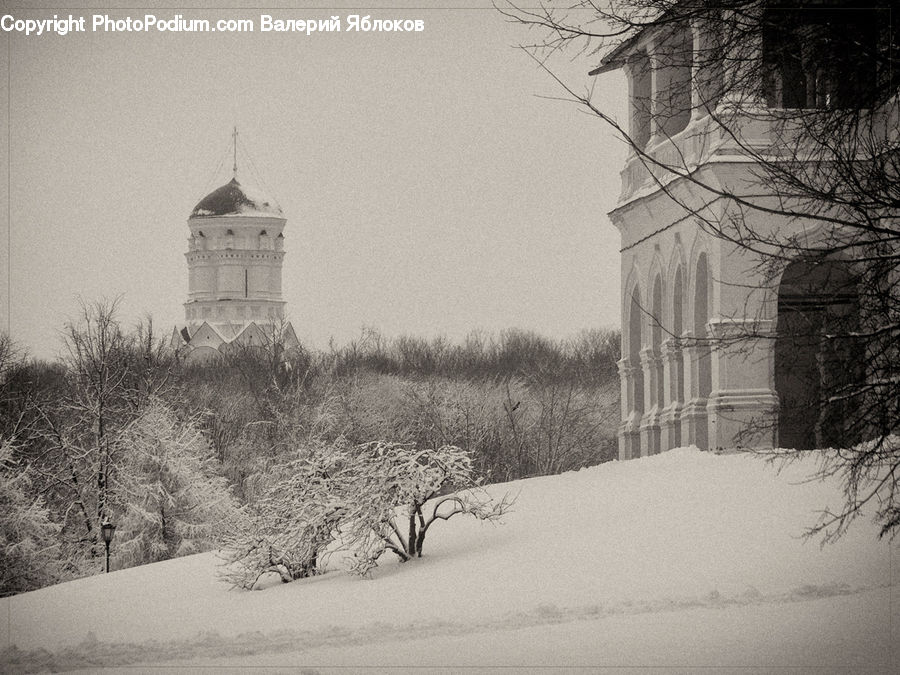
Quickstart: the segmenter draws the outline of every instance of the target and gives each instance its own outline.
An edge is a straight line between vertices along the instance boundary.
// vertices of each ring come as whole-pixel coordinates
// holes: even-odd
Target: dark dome
[[[281,209],[276,202],[259,192],[241,185],[235,177],[230,182],[220,187],[209,194],[198,203],[193,210],[190,217],[229,216],[266,216],[283,217]]]

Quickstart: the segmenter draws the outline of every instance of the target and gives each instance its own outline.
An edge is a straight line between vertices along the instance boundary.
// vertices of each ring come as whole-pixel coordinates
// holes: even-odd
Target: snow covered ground
[[[76,581],[0,601],[2,670],[94,670],[101,667],[200,669],[278,670],[393,672],[398,667],[415,667],[415,672],[512,672],[543,672],[562,666],[578,669],[661,668],[673,671],[755,672],[900,672],[900,608],[892,562],[898,545],[878,540],[875,526],[861,518],[837,544],[826,546],[799,537],[821,508],[841,498],[835,485],[802,482],[813,466],[796,464],[780,474],[756,458],[680,449],[654,457],[491,487],[494,494],[518,493],[518,501],[500,526],[459,518],[432,528],[423,558],[403,565],[386,556],[372,579],[358,579],[339,572],[252,592],[231,590],[216,578],[216,555],[204,554]]]

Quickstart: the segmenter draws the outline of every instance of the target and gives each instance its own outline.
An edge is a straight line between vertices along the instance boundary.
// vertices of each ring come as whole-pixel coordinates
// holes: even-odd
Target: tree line
[[[10,594],[102,571],[104,558],[103,523],[113,523],[112,570],[224,546],[230,547],[228,579],[247,588],[267,569],[287,580],[317,572],[322,554],[338,535],[353,552],[356,572],[369,572],[382,552],[393,551],[403,561],[421,555],[425,532],[436,521],[461,513],[494,520],[509,506],[477,492],[483,484],[574,469],[614,458],[618,407],[617,332],[595,330],[568,341],[553,341],[525,331],[508,331],[494,337],[473,332],[462,344],[406,337],[387,340],[370,329],[349,344],[317,352],[300,347],[284,352],[276,344],[230,349],[214,360],[195,363],[169,348],[149,319],[130,329],[118,319],[116,302],[85,303],[78,318],[64,326],[64,356],[52,362],[27,358],[7,336],[0,338],[0,496],[3,539],[0,592]],[[407,515],[402,531],[393,529],[396,510]],[[365,493],[366,510],[348,508]]]

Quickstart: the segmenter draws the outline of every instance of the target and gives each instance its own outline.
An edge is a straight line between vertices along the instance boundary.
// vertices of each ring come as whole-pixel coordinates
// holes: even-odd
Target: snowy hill
[[[99,666],[234,667],[307,667],[324,673],[332,666],[390,672],[399,665],[434,669],[510,667],[536,672],[556,666],[595,668],[641,667],[741,669],[815,668],[816,672],[897,672],[900,617],[890,560],[898,545],[878,540],[875,526],[861,518],[837,544],[825,547],[799,537],[821,508],[841,498],[835,485],[802,482],[813,466],[794,465],[780,474],[754,457],[681,450],[630,462],[615,462],[573,473],[492,486],[493,494],[519,493],[516,504],[499,527],[461,518],[434,526],[423,559],[401,565],[387,555],[371,580],[359,579],[339,572],[252,592],[231,590],[215,577],[216,555],[204,554],[80,580],[2,600],[2,669],[94,669]]]

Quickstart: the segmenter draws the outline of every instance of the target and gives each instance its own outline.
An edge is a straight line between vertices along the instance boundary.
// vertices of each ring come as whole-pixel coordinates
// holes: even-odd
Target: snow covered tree
[[[422,555],[426,534],[436,521],[467,513],[481,520],[495,521],[508,511],[513,501],[507,497],[496,502],[480,488],[469,452],[448,444],[435,449],[418,449],[410,445],[379,441],[352,447],[341,441],[334,444],[305,448],[298,459],[279,468],[278,477],[263,498],[247,511],[241,529],[226,541],[224,577],[240,587],[252,588],[263,573],[277,572],[285,582],[317,573],[324,553],[341,550],[351,554],[350,572],[361,575],[369,574],[385,551],[393,551],[403,563]]]
[[[4,440],[0,445],[0,597],[36,588],[51,582],[56,576],[56,562],[59,552],[58,533],[60,528],[51,521],[49,512],[40,496],[33,496],[32,476],[29,466],[21,466],[14,456],[13,443]]]
[[[313,444],[301,449],[297,458],[279,466],[264,478],[270,483],[256,503],[244,508],[225,539],[223,557],[225,565],[222,576],[236,586],[252,589],[262,575],[276,572],[284,583],[320,573],[325,552],[335,539],[342,519],[346,513],[344,484],[349,478],[347,445],[340,442],[329,446]]]
[[[141,417],[167,389],[171,363],[149,321],[129,333],[116,317],[117,301],[83,302],[80,316],[65,326],[66,357],[62,360],[61,383],[35,403],[38,414],[26,444],[29,461],[51,508],[62,528],[60,535],[68,575],[79,576],[99,571],[103,548],[99,526],[108,520],[122,526],[123,505],[115,491],[131,477],[119,471],[134,469],[131,459],[134,426]]]
[[[123,433],[117,442],[122,450],[112,486],[113,509],[119,512],[115,555],[120,567],[149,563],[207,549],[217,541],[218,528],[234,516],[237,506],[225,479],[217,474],[210,446],[192,420],[180,420],[161,399],[151,398],[140,415]]]
[[[481,487],[474,472],[471,454],[457,446],[447,445],[434,449],[419,449],[409,445],[380,441],[358,446],[352,463],[356,476],[353,487],[359,498],[347,502],[346,528],[342,533],[356,559],[351,571],[364,575],[374,567],[383,552],[392,551],[404,562],[422,555],[426,534],[436,521],[449,519],[460,514],[472,515],[480,520],[495,521],[510,509],[512,499],[505,497],[496,503]]]

